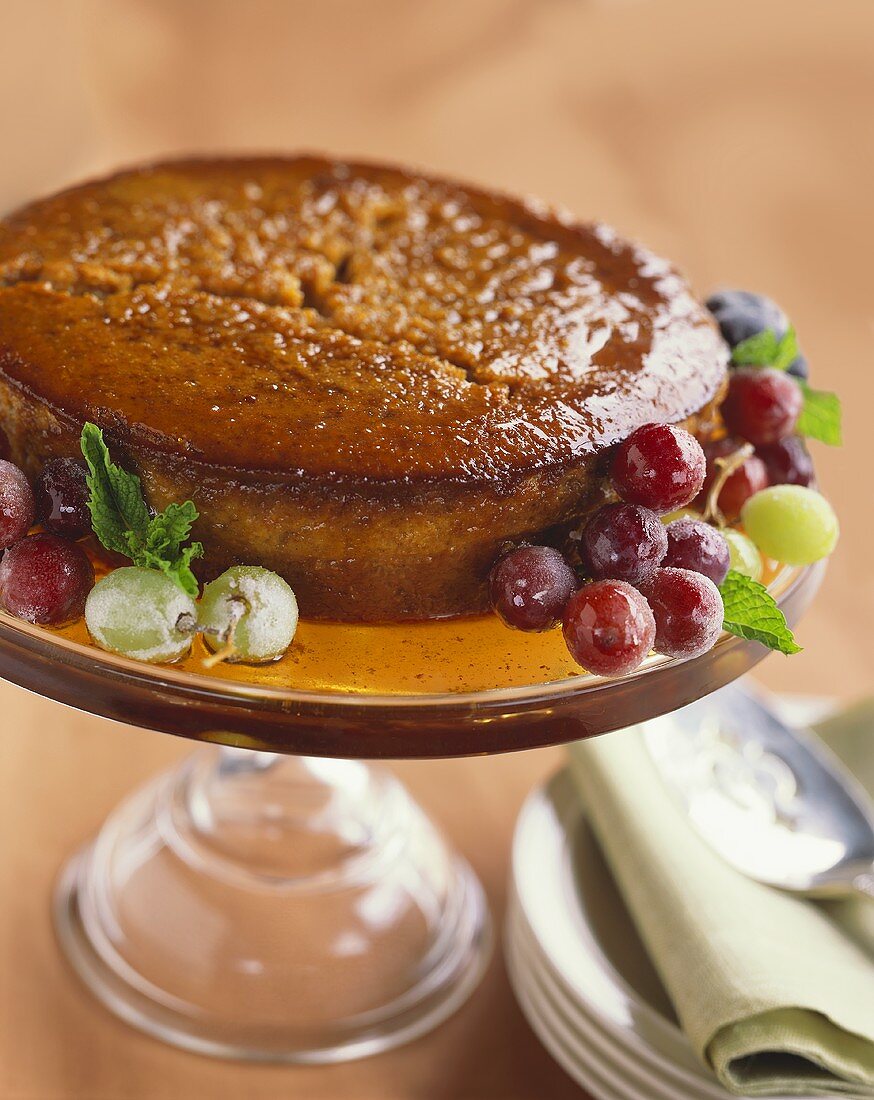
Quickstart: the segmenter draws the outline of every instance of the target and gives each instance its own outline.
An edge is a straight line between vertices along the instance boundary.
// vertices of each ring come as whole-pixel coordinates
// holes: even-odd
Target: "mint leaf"
[[[790,327],[782,337],[778,337],[774,330],[766,329],[738,343],[732,351],[731,358],[734,364],[764,367],[773,367],[777,369],[786,370],[799,353],[797,339],[794,329]]]
[[[198,511],[190,500],[180,504],[172,503],[161,513],[156,515],[150,520],[146,534],[146,547],[154,553],[166,552],[172,555],[178,553],[181,545],[189,536],[192,525],[198,517]]]
[[[733,349],[731,355],[732,362],[739,365],[768,366],[772,365],[778,355],[780,342],[773,330],[767,329],[755,334],[740,342]]]
[[[90,493],[89,508],[91,513],[93,530],[105,548],[129,557],[129,534],[144,536],[149,523],[149,513],[143,497],[141,483],[138,477],[123,470],[112,462],[101,430],[93,423],[86,423],[81,434],[81,448],[89,470],[86,480]]]
[[[157,554],[147,548],[140,553],[135,563],[144,567],[159,570],[168,576],[189,595],[196,599],[199,592],[199,586],[191,567],[192,560],[203,555],[203,547],[201,543],[197,542],[183,548],[171,556]]]
[[[728,632],[745,639],[757,641],[769,648],[788,655],[800,652],[801,648],[797,644],[781,610],[763,585],[737,570],[730,570],[720,589],[724,606],[724,617],[723,628]]]
[[[776,355],[771,365],[777,369],[785,370],[790,366],[797,357],[799,353],[799,348],[794,328],[790,327],[783,337],[779,341]]]
[[[804,382],[799,382],[804,398],[802,410],[795,430],[801,435],[816,439],[831,446],[840,446],[842,442],[842,411],[839,397],[832,392],[813,389]]]
[[[86,480],[90,491],[89,508],[94,532],[104,547],[127,557],[137,566],[159,570],[175,581],[188,594],[196,598],[199,588],[191,567],[192,560],[203,555],[203,547],[199,542],[183,547],[199,514],[193,502],[172,503],[162,512],[151,517],[143,495],[140,479],[112,463],[102,432],[95,424],[87,423],[83,428],[81,445],[89,470]]]
[[[172,503],[162,512],[151,519],[146,535],[145,544],[140,555],[142,564],[159,569],[176,581],[189,595],[196,596],[200,587],[190,567],[192,559],[202,556],[203,548],[199,542],[183,548],[182,544],[188,537],[198,514],[193,502],[189,500],[181,504]]]

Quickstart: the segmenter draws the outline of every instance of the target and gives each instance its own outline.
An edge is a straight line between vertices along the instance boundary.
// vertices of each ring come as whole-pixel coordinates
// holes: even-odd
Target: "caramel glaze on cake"
[[[24,208],[0,224],[0,418],[18,459],[33,474],[49,456],[77,453],[80,427],[87,418],[103,426],[119,460],[139,473],[153,507],[192,496],[201,512],[195,534],[206,546],[205,577],[237,562],[264,564],[288,577],[307,617],[356,621],[438,617],[482,610],[487,572],[504,543],[543,536],[589,510],[601,499],[608,448],[645,422],[666,420],[706,431],[725,378],[726,349],[706,312],[671,266],[599,225],[580,225],[536,205],[394,168],[298,157],[174,162],[138,169],[78,187]]]

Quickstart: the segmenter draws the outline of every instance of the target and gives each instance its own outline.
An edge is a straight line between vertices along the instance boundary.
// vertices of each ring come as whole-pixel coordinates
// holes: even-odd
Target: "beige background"
[[[799,631],[803,655],[767,660],[760,677],[772,687],[856,696],[870,689],[874,587],[871,510],[874,305],[870,265],[874,249],[874,7],[869,0],[613,0],[243,0],[0,0],[0,207],[118,162],[188,150],[309,148],[402,160],[564,204],[583,217],[603,217],[677,260],[703,291],[723,283],[763,290],[778,298],[794,318],[818,383],[844,396],[847,444],[841,452],[815,451],[822,482],[841,515],[844,534],[822,594]],[[56,955],[46,914],[49,885],[57,864],[132,784],[186,750],[172,739],[98,723],[2,686],[0,697],[0,1099],[7,1100],[221,1097],[559,1097],[579,1094],[538,1048],[513,1004],[498,961],[481,992],[453,1022],[404,1051],[336,1069],[292,1071],[218,1064],[166,1050],[118,1025],[82,995]],[[477,865],[499,914],[512,819],[526,790],[560,758],[546,750],[511,758],[405,765],[401,772]]]

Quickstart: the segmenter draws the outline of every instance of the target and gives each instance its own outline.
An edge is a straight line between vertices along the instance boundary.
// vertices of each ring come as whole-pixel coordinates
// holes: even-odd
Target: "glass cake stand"
[[[634,674],[616,681],[583,674],[536,684],[483,691],[400,695],[298,690],[136,662],[0,615],[0,677],[68,705],[127,723],[213,743],[131,795],[112,813],[95,839],[70,860],[59,877],[54,916],[61,946],[81,978],[106,1006],[129,1023],[176,1046],[211,1055],[271,1061],[326,1063],[380,1052],[432,1029],[462,1004],[483,976],[493,935],[482,888],[471,870],[392,775],[361,760],[493,753],[566,742],[608,732],[672,711],[738,678],[767,653],[760,645],[724,635],[711,652],[687,663],[653,656]],[[790,622],[795,621],[816,592],[823,569],[819,567],[781,572],[770,586]]]

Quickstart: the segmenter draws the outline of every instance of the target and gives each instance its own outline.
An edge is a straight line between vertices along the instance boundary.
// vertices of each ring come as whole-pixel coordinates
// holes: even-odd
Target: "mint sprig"
[[[832,446],[839,446],[842,442],[842,411],[839,397],[832,392],[813,389],[801,380],[796,379],[803,395],[803,405],[796,428],[797,433]],[[738,343],[732,351],[731,358],[736,365],[766,367],[786,370],[798,355],[798,345],[794,329],[790,327],[784,336],[778,338],[773,330],[767,329]]]
[[[112,462],[101,429],[92,423],[85,423],[81,437],[81,448],[89,470],[86,479],[90,494],[89,505],[94,533],[105,548],[128,557],[134,565],[159,570],[171,578],[190,596],[196,597],[200,588],[191,569],[191,562],[202,555],[203,547],[198,541],[184,546],[199,514],[193,502],[172,503],[162,512],[152,516],[146,504],[140,479]]]
[[[783,337],[778,337],[773,329],[766,329],[740,342],[733,348],[731,356],[733,362],[738,365],[769,366],[784,370],[788,368],[799,353],[795,330],[790,327]]]
[[[834,392],[813,389],[804,382],[798,381],[805,400],[795,430],[801,435],[812,438],[831,446],[840,446],[842,442],[842,413],[840,399]]]
[[[760,642],[768,648],[788,655],[800,652],[801,648],[797,644],[780,608],[763,585],[737,570],[730,570],[720,588],[724,606],[724,630],[739,637]]]

